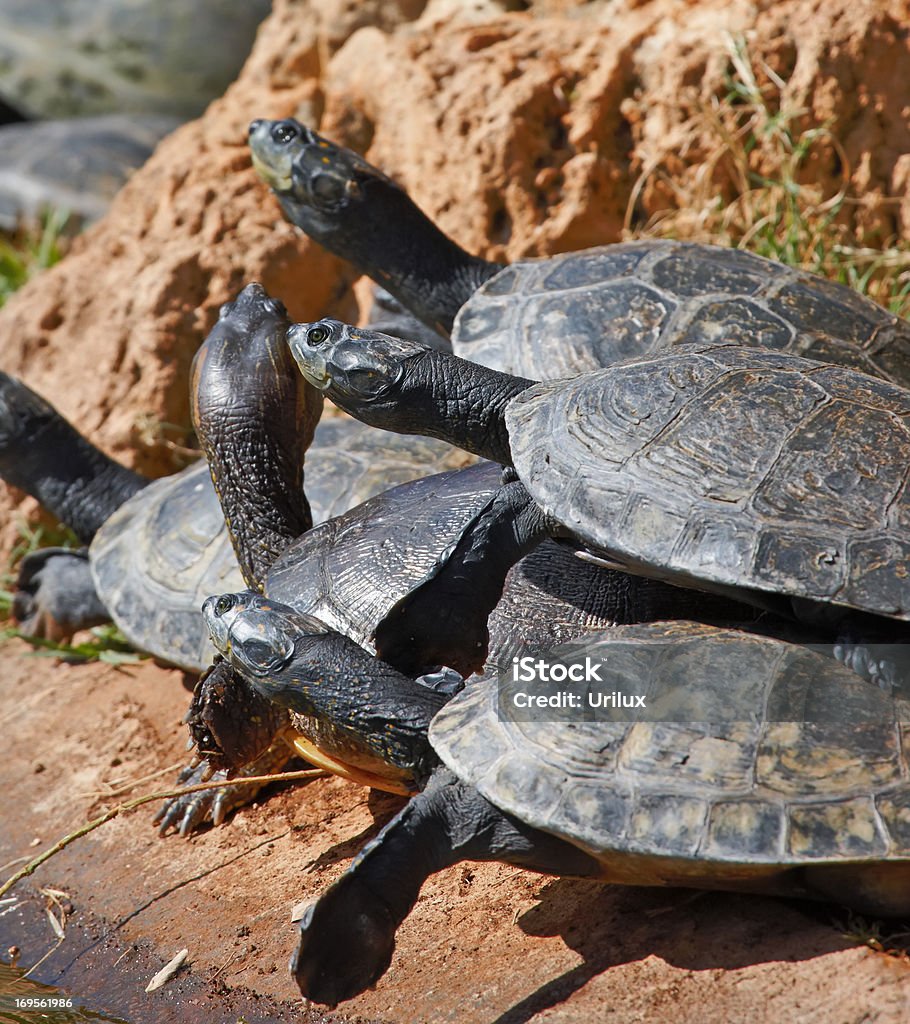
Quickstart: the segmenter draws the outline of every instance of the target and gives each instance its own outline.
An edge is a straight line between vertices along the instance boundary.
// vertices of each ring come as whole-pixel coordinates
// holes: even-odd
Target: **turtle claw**
[[[265,785],[249,784],[187,793],[167,800],[154,816],[153,824],[159,824],[159,835],[163,837],[173,827],[181,837],[188,837],[202,824],[209,822],[216,827],[220,826],[231,812],[252,802]],[[279,740],[273,744],[256,760],[237,771],[215,770],[211,764],[204,760],[183,769],[178,777],[178,784],[189,786],[227,780],[229,776],[233,779],[273,774],[281,771],[293,754],[284,741]]]
[[[173,827],[181,837],[187,837],[200,825],[210,820],[216,825],[221,824],[229,808],[225,807],[224,795],[230,791],[221,788],[206,791],[187,793],[167,800],[154,816],[153,823],[159,825],[159,836],[164,836]],[[183,769],[178,777],[178,784],[190,786],[209,781],[221,781],[227,778],[227,771],[214,772],[206,762]]]

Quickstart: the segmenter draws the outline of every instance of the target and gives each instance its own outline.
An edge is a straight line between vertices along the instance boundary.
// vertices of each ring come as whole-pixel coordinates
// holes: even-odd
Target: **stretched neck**
[[[0,385],[0,418],[9,417],[10,427],[4,430],[4,441],[0,455],[0,475],[9,484],[25,491],[37,500],[50,512],[73,530],[82,542],[89,543],[96,532],[115,510],[147,484],[148,480],[114,461],[84,438],[47,402],[16,379],[3,375]]]
[[[439,438],[462,449],[506,466],[513,465],[504,411],[513,398],[533,385],[534,381],[496,371],[445,353],[427,351],[409,362],[402,382],[398,416],[403,425],[392,428],[407,433],[420,433]]]
[[[451,332],[456,314],[478,288],[505,265],[473,257],[447,236],[423,213],[403,190],[386,180],[374,180],[365,184],[363,199],[343,223],[334,224],[327,232],[310,231],[318,241],[331,251],[353,263],[383,286],[420,320],[446,335]],[[293,198],[281,197],[287,213],[294,222],[307,223]],[[373,211],[381,212],[381,217],[372,216]]]
[[[206,456],[244,579],[249,587],[260,591],[271,564],[290,542],[312,526],[312,517],[303,490],[303,460],[321,410],[321,395],[304,383],[294,368],[282,336],[261,330],[237,338],[229,331],[220,336],[216,329],[197,354],[193,375],[193,421]]]

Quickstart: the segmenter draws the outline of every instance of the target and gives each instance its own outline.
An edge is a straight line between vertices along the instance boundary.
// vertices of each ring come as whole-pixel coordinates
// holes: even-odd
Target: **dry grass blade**
[[[97,818],[63,837],[47,850],[29,862],[0,886],[0,897],[4,896],[17,882],[30,875],[41,865],[73,842],[120,815],[153,801],[168,799],[194,792],[227,788],[240,785],[261,784],[263,785],[279,781],[290,781],[323,776],[327,773],[321,769],[307,769],[298,771],[228,780],[215,783],[209,782],[148,794],[116,806]]]
[[[186,947],[176,954],[174,958],[163,967],[159,972],[155,974],[145,989],[145,993],[151,993],[163,987],[174,977],[187,958],[189,952]]]
[[[728,75],[725,94],[705,98],[692,89],[683,97],[692,114],[678,130],[680,140],[675,152],[645,165],[632,190],[625,217],[625,237],[664,237],[738,247],[843,282],[868,295],[898,315],[910,316],[910,249],[902,240],[884,241],[881,248],[871,249],[863,235],[860,214],[867,198],[853,194],[850,159],[832,124],[807,124],[807,111],[792,100],[785,82],[764,62],[753,62],[743,39],[728,38]],[[656,211],[645,219],[640,211],[643,204]],[[884,209],[891,200],[875,200]]]

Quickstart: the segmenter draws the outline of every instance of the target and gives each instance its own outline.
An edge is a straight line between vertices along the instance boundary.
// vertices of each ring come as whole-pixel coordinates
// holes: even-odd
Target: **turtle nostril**
[[[262,119],[255,119],[250,123],[248,131],[251,136],[262,123]]]

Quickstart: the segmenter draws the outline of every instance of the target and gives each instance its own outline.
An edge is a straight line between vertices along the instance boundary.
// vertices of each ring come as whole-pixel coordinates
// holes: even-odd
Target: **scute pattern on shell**
[[[208,595],[245,589],[206,462],[200,462],[177,474],[151,483],[121,507],[102,527],[91,546],[91,564],[96,588],[117,624],[134,646],[190,671],[200,671],[212,662],[213,649],[199,609]],[[315,523],[319,523],[393,485],[470,461],[462,452],[434,439],[382,434],[351,419],[324,419],[317,427],[314,441],[306,456],[304,485]]]
[[[500,486],[501,468],[491,463],[483,463],[464,471],[419,479],[375,496],[372,500],[313,529],[291,544],[271,568],[266,587],[268,595],[322,621],[367,647],[373,630],[393,605],[432,574]]]
[[[536,385],[511,402],[506,415],[515,466],[535,500],[586,542],[646,571],[833,602],[900,619],[910,618],[910,542],[906,539],[910,505],[907,476],[910,459],[910,391],[839,367],[823,366],[788,354],[733,347],[687,346],[657,357],[636,359],[574,380]]]
[[[245,589],[207,466],[204,460],[173,476],[154,481],[118,509],[97,534],[91,548],[91,567],[97,590],[116,624],[134,646],[189,671],[200,671],[212,661],[213,650],[200,611],[203,600],[211,594]]]
[[[372,651],[372,631],[396,603],[436,572],[468,527],[492,499],[500,485],[502,467],[486,461],[463,471],[429,476],[382,492],[359,506],[314,528],[290,545],[271,570],[266,587],[269,596],[309,613]],[[670,614],[678,599],[668,588],[649,580],[617,576],[578,559],[572,550],[548,540],[511,568],[501,599],[489,618],[488,670],[507,661],[518,651],[548,648],[620,621]]]
[[[593,659],[606,659],[612,687],[632,691],[645,680],[649,694],[675,693],[688,682],[699,715],[714,702],[717,721],[685,721],[685,707],[676,707],[671,721],[635,721],[580,720],[577,712],[549,712],[549,720],[520,721],[507,710],[512,692],[528,685],[488,677],[464,690],[437,714],[429,734],[442,761],[495,805],[523,821],[568,840],[610,864],[627,864],[630,874],[655,869],[649,858],[668,858],[675,873],[719,879],[735,868],[890,858],[906,862],[910,879],[910,831],[906,824],[910,797],[909,767],[900,734],[910,720],[910,710],[821,653],[773,639],[693,623],[677,622],[618,627],[585,648]],[[793,720],[775,721],[774,703]],[[703,683],[714,694],[698,692]]]
[[[588,372],[627,359],[685,344],[728,343],[791,351],[810,358],[841,363],[910,387],[910,324],[845,286],[746,252],[716,246],[645,239],[510,265],[480,288],[458,314],[453,335],[455,354],[500,370],[536,380],[547,380]]]

